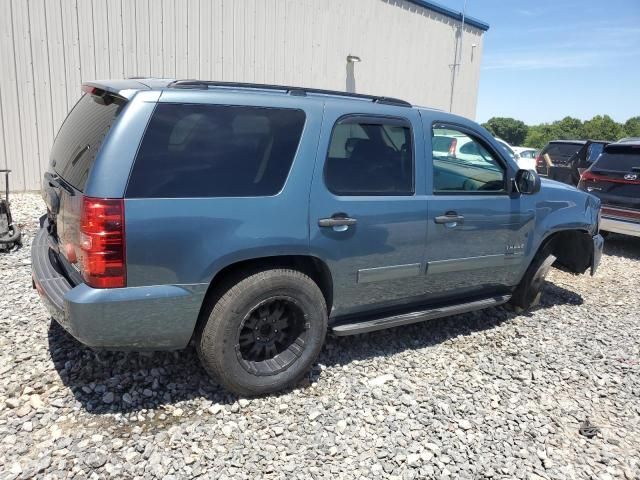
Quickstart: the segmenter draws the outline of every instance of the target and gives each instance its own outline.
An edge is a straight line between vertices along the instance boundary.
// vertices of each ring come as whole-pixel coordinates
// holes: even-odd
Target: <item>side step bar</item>
[[[501,295],[459,304],[427,309],[396,315],[368,320],[363,320],[350,323],[344,323],[336,325],[331,328],[332,333],[337,336],[344,336],[370,332],[378,330],[410,324],[432,319],[469,312],[499,305],[506,303],[511,297],[511,295]]]

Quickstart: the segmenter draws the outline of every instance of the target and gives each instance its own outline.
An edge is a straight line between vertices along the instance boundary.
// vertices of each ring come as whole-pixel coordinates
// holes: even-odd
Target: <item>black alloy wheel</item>
[[[328,317],[326,300],[317,283],[302,271],[285,268],[275,268],[248,273],[244,276],[230,277],[219,281],[219,290],[213,292],[208,301],[205,316],[197,334],[197,351],[203,366],[220,384],[238,395],[253,396],[276,392],[296,385],[309,370],[318,357],[326,336]]]
[[[276,296],[264,300],[251,310],[239,327],[238,344],[236,348],[242,365],[250,373],[258,375],[272,375],[284,370],[296,361],[304,349],[306,338],[306,332],[309,327],[302,309],[293,298],[284,296]]]

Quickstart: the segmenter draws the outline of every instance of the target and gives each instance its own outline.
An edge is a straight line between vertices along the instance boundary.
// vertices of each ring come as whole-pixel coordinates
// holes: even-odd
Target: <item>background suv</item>
[[[230,390],[247,396],[270,392],[295,384],[316,359],[328,330],[337,335],[360,333],[503,304],[518,310],[536,305],[545,275],[552,264],[576,273],[597,268],[603,244],[597,230],[600,201],[592,195],[552,182],[542,184],[536,173],[519,168],[487,131],[471,121],[440,111],[414,107],[402,100],[294,87],[211,82],[138,79],[86,83],[85,93],[68,116],[54,142],[43,190],[48,210],[31,250],[34,285],[54,318],[75,337],[91,347],[117,349],[180,349],[194,340],[204,367]],[[437,147],[437,138],[444,130],[468,149],[464,158]]]
[[[640,140],[629,140],[622,142],[614,143],[607,145],[602,153],[592,166],[582,174],[578,188],[600,198],[603,204],[602,212],[601,229],[607,232],[612,232],[635,236],[640,236]]]
[[[603,149],[609,142],[604,141],[586,140],[556,140],[548,143],[541,151],[536,160],[536,169],[539,174],[544,175],[556,180],[572,185],[577,185],[580,174],[590,166],[598,157],[602,153]],[[553,165],[550,170],[545,159],[545,155],[548,155]]]

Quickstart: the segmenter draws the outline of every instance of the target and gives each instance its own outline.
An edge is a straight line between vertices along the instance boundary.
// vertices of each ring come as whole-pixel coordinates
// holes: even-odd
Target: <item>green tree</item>
[[[632,137],[640,137],[640,116],[637,116],[630,118],[625,122],[624,127],[625,135]]]
[[[625,135],[625,130],[622,125],[616,122],[609,115],[598,115],[589,120],[584,122],[584,135],[586,138],[602,140],[616,141]]]
[[[551,124],[539,124],[541,125],[529,126],[527,135],[523,145],[533,148],[541,149],[550,141],[557,138],[555,130]]]
[[[508,143],[515,146],[521,145],[524,142],[527,135],[528,129],[527,125],[522,121],[506,117],[493,117],[484,124],[482,126],[495,136],[500,137]]]
[[[556,139],[580,139],[584,138],[584,123],[579,119],[568,116],[560,120],[552,123],[552,127],[555,132]]]

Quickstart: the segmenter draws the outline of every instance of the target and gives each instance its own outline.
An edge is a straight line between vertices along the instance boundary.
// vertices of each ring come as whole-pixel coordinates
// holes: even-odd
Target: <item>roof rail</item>
[[[193,89],[207,89],[210,87],[220,87],[250,89],[278,91],[291,95],[304,96],[308,94],[316,94],[354,98],[372,101],[376,103],[401,106],[409,107],[413,106],[408,102],[400,99],[390,97],[370,95],[340,91],[302,87],[251,83],[196,80],[175,80],[167,85],[168,88]]]

